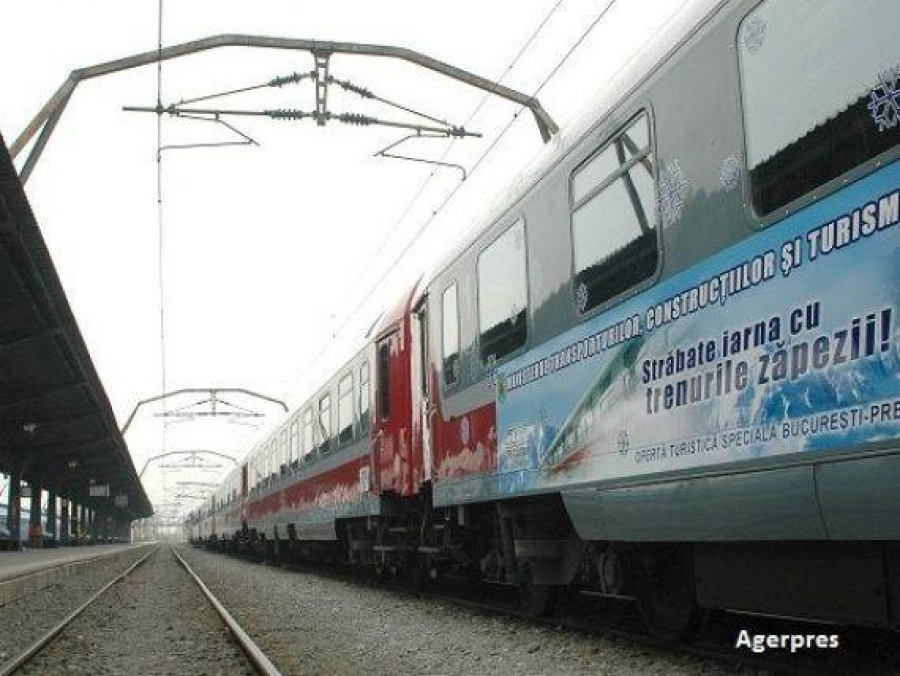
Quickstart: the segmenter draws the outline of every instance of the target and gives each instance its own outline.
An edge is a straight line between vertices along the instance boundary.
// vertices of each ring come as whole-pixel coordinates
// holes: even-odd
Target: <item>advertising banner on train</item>
[[[498,418],[499,490],[509,493],[553,484],[613,479],[751,460],[764,456],[850,448],[900,436],[900,163],[894,163],[667,281],[498,368],[495,377]]]

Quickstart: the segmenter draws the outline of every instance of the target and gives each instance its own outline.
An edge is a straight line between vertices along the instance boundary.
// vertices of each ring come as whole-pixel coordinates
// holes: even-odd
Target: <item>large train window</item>
[[[655,229],[654,172],[648,115],[641,115],[573,173],[571,184],[572,228],[575,272],[574,285],[574,299],[579,312],[585,313],[652,276],[656,272],[658,261],[658,244]]]
[[[459,342],[459,322],[457,285],[453,283],[444,292],[442,298],[442,364],[443,378],[446,385],[452,385],[458,381],[460,369]]]
[[[798,198],[900,143],[900,114],[896,89],[900,81],[900,56],[897,49],[897,27],[900,23],[900,4],[895,0],[868,0],[863,6],[856,0],[766,0],[743,19],[737,34],[743,100],[747,161],[754,208],[762,216]]]
[[[276,473],[280,473],[281,467],[289,464],[288,441],[288,429],[281,430],[278,461],[278,465],[276,468]]]
[[[307,408],[303,413],[302,440],[302,454],[305,456],[313,450],[315,443],[315,438],[313,412],[311,408]]]
[[[364,362],[359,369],[359,422],[360,430],[364,431],[368,429],[369,423],[370,399],[370,385],[369,366],[368,362]]]
[[[527,337],[527,281],[525,227],[524,221],[520,219],[479,254],[477,264],[480,343],[480,353],[482,361],[488,364],[501,359],[524,345]]]
[[[346,374],[340,381],[338,387],[338,437],[339,443],[344,443],[353,438],[353,376],[352,372]]]
[[[295,417],[290,426],[290,461],[292,465],[295,462],[299,459],[300,446],[299,431],[299,417]]]
[[[331,428],[331,398],[329,393],[320,398],[318,406],[318,418],[320,438],[320,442],[318,450],[325,453],[329,450],[332,431]]]

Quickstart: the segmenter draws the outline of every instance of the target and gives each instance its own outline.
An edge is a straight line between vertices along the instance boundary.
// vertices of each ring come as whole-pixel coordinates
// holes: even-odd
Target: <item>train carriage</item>
[[[561,584],[636,597],[652,630],[670,639],[688,634],[700,608],[720,608],[891,627],[900,625],[900,521],[900,455],[900,306],[900,51],[892,35],[900,10],[893,0],[750,0],[694,3],[610,83],[593,83],[600,96],[552,145],[472,239],[455,251],[382,319],[366,348],[267,442],[270,448],[291,449],[292,426],[328,396],[340,400],[342,382],[365,362],[372,371],[371,403],[356,408],[353,438],[343,447],[289,450],[290,461],[252,480],[240,496],[245,520],[230,536],[289,543],[325,539],[342,557],[387,571],[467,576],[518,586],[525,604],[540,611]]]

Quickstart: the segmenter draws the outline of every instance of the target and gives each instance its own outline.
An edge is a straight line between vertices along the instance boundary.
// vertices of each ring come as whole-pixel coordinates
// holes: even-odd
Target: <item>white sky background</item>
[[[228,120],[255,138],[262,146],[164,152],[163,162],[165,311],[168,388],[243,387],[297,403],[355,349],[376,314],[475,225],[483,208],[543,147],[532,115],[527,110],[398,266],[393,260],[460,179],[457,171],[439,170],[399,226],[399,217],[432,168],[371,155],[404,134],[398,130],[237,118]],[[87,344],[121,424],[138,400],[161,392],[156,201],[156,116],[121,112],[122,105],[155,105],[156,69],[150,66],[80,85],[26,189]],[[457,0],[451,4],[410,0],[306,2],[298,0],[165,0],[164,43],[169,45],[225,32],[388,44],[410,48],[491,79],[499,78],[557,0]],[[157,48],[157,0],[31,0],[4,3],[0,52],[0,130],[9,145],[72,69]],[[562,127],[681,5],[683,0],[619,0],[538,97]],[[252,84],[312,67],[311,55],[273,50],[221,49],[163,64],[163,103]],[[383,96],[461,125],[484,93],[400,62],[334,56],[330,74],[362,85]],[[606,5],[608,0],[565,0],[503,83],[531,94]],[[216,419],[168,426],[166,450],[211,449],[242,457],[262,431]],[[511,103],[492,97],[468,127],[486,136],[457,142],[447,160],[471,167],[517,110]],[[210,102],[225,108],[314,108],[313,86],[307,83]],[[137,468],[160,451],[161,423],[147,411],[126,436]],[[157,503],[181,481],[216,481],[222,472],[148,470],[144,479],[152,501]],[[226,140],[214,125],[164,118],[164,143]],[[330,89],[331,111],[364,111],[390,120],[403,114]],[[390,267],[391,274],[362,312],[333,341],[331,337],[372,284]],[[449,142],[437,139],[403,147],[406,153],[438,158]]]

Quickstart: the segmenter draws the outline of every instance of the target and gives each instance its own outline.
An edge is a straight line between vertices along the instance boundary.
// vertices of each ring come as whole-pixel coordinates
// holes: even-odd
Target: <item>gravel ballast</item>
[[[92,562],[89,567],[57,583],[17,599],[0,608],[0,664],[7,662],[60,621],[69,613],[86,600],[89,596],[148,552],[147,548],[139,548],[132,552],[124,553],[120,556],[100,559]]]
[[[228,635],[223,623],[194,582],[177,562],[169,546],[162,546],[159,551],[129,576],[109,590],[80,616],[59,636],[23,668],[22,674],[112,674],[125,676],[155,674],[250,674],[254,673],[239,647]]]
[[[584,634],[505,616],[488,615],[433,598],[421,598],[323,575],[273,567],[180,545],[179,552],[284,674],[518,674],[722,674],[722,665],[689,656],[674,655],[606,637]]]

